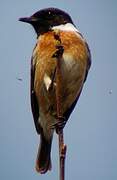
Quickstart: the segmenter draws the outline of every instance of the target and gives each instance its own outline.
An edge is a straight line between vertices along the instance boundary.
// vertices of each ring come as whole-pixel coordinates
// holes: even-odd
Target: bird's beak
[[[25,22],[31,24],[32,24],[38,21],[38,19],[32,16],[28,17],[24,17],[19,19],[19,21]]]
[[[22,17],[24,18],[19,18],[19,21],[26,22],[26,23],[30,23],[31,25],[32,21],[32,18],[30,17]]]

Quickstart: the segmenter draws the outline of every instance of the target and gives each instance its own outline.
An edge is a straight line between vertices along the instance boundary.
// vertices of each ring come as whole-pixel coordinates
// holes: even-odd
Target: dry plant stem
[[[57,31],[54,31],[55,44],[56,50],[55,54],[52,56],[56,57],[57,64],[56,71],[56,97],[57,107],[57,111],[58,125],[60,122],[61,124],[63,120],[62,115],[62,106],[61,101],[62,89],[61,87],[62,79],[61,64],[63,52],[64,50],[62,45],[61,44],[60,33],[57,29]],[[65,165],[66,149],[66,145],[64,145],[64,140],[63,129],[58,128],[57,133],[58,133],[59,147],[59,156],[60,172],[60,180],[65,180]]]

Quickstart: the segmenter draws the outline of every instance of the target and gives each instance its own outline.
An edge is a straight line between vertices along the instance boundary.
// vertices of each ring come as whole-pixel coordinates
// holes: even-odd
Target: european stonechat
[[[61,99],[62,107],[62,115],[64,119],[66,123],[75,106],[78,100],[84,84],[86,80],[89,69],[91,65],[91,56],[90,51],[88,45],[86,41],[76,27],[73,22],[70,16],[65,12],[59,9],[55,8],[47,8],[39,11],[29,17],[21,18],[18,20],[28,23],[32,25],[36,32],[37,36],[37,42],[35,47],[33,51],[31,63],[31,84],[30,88],[31,100],[31,104],[32,112],[37,133],[40,135],[40,146],[38,152],[36,163],[36,170],[42,174],[48,172],[46,171],[51,170],[51,147],[54,129],[55,129],[53,125],[57,123],[56,97],[56,77],[53,83],[53,88],[50,87],[52,83],[56,68],[56,58],[54,59],[53,55],[56,51],[54,33],[55,30],[59,30],[60,34],[61,43],[64,49],[61,65],[62,79],[61,85],[62,89],[62,95]]]

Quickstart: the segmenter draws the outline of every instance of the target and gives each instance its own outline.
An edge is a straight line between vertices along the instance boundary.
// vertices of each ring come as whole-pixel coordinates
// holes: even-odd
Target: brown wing
[[[31,77],[30,82],[31,80],[30,85],[30,89],[31,103],[31,107],[34,120],[35,127],[38,134],[40,134],[40,130],[41,128],[38,121],[39,119],[39,105],[37,101],[36,95],[34,89],[34,84],[35,70],[35,66],[33,64],[33,57],[31,60]]]

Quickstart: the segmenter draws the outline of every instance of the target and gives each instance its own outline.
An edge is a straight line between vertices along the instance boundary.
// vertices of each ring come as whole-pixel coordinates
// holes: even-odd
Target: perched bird
[[[74,24],[71,18],[67,13],[62,10],[55,8],[47,8],[39,11],[29,17],[21,18],[18,20],[28,23],[32,25],[36,32],[37,36],[37,42],[35,47],[33,51],[31,63],[31,102],[32,112],[37,133],[40,135],[40,146],[38,152],[36,163],[36,170],[41,174],[45,173],[49,170],[51,170],[51,147],[54,129],[56,128],[57,120],[56,95],[56,78],[52,78],[55,76],[56,66],[57,65],[56,60],[53,55],[56,51],[54,33],[54,31],[59,30],[60,34],[61,43],[64,49],[62,57],[61,66],[62,79],[61,83],[62,93],[61,97],[63,124],[66,123],[78,100],[88,73],[91,63],[91,57],[89,48],[87,43],[83,37]]]

